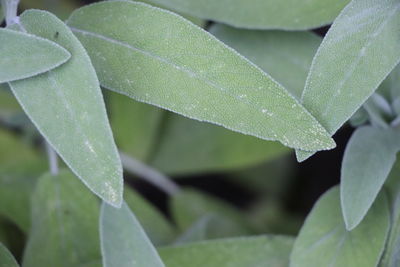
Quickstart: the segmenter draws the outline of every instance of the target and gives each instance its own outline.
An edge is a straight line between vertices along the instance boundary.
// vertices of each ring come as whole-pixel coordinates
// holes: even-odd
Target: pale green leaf
[[[380,129],[369,126],[365,126],[356,130],[346,147],[342,164],[341,175],[341,202],[344,219],[347,229],[351,230],[357,226],[367,213],[382,187],[396,159],[396,154],[400,148],[400,131],[391,128],[385,129]]]
[[[350,0],[311,0],[307,1],[291,0],[244,0],[201,0],[150,0],[153,2],[162,4],[170,8],[209,20],[221,22],[232,25],[239,28],[264,29],[273,29],[300,30],[320,27],[328,24],[333,21],[340,11]]]
[[[289,263],[289,255],[292,248],[293,238],[284,236],[262,236],[258,237],[235,238],[200,242],[183,245],[167,247],[159,249],[160,254],[167,267],[206,267],[264,267],[268,266],[275,267],[286,267]]]
[[[7,249],[4,245],[0,243],[0,267],[17,267],[19,266],[17,262],[14,258],[13,256]]]
[[[100,222],[101,242],[103,261],[104,267],[142,267],[147,266],[156,267],[160,267],[164,266],[155,249],[136,218],[127,205],[123,203],[120,209],[115,208],[103,202],[101,213]]]
[[[98,231],[99,204],[95,196],[68,171],[62,170],[56,177],[49,174],[44,175],[39,180],[32,199],[32,212],[31,217],[32,223],[29,235],[27,246],[24,253],[23,262],[23,267],[38,267],[49,266],[66,267],[77,266],[89,263],[100,258],[100,243]]]
[[[142,226],[144,230],[154,245],[164,245],[172,241],[176,234],[176,230],[160,211],[145,199],[137,193],[128,187],[124,191],[124,198],[127,204],[132,211],[135,215]]]
[[[332,135],[345,123],[379,86],[400,60],[400,44],[398,36],[398,30],[400,26],[400,2],[396,0],[353,0],[342,12],[335,21],[323,41],[314,59],[302,97],[303,104]],[[307,158],[313,153],[298,153],[298,159],[303,160]]]
[[[62,66],[45,74],[35,77],[10,83],[13,92],[27,114],[41,133],[82,181],[95,193],[105,200],[117,206],[121,205],[123,186],[122,169],[119,157],[113,139],[106,115],[105,107],[96,74],[84,49],[69,29],[53,15],[44,11],[32,10],[23,13],[21,17],[21,23],[28,32],[56,42],[66,48],[72,55],[71,59]]]
[[[258,68],[226,46],[211,35],[177,15],[145,4],[125,1],[106,1],[87,6],[75,11],[69,19],[68,24],[87,49],[104,87],[127,95],[138,100],[168,109],[194,119],[211,122],[233,130],[268,140],[277,140],[290,147],[303,149],[308,151],[328,149],[335,146],[334,142],[327,134],[325,130],[286,90]],[[128,36],[125,29],[130,29]]]
[[[376,267],[383,252],[390,227],[390,215],[386,195],[382,194],[374,204],[363,221],[353,231],[347,231],[341,214],[340,203],[339,188],[335,187],[323,195],[318,201],[307,218],[295,242],[290,261],[290,267],[319,267],[323,266],[338,267]]]
[[[210,32],[220,40],[237,51],[270,75],[286,88],[298,99],[300,99],[311,64],[313,58],[321,42],[321,38],[314,34],[309,32],[260,31],[255,31],[235,29],[221,24],[217,24],[210,28]]]
[[[66,62],[72,56],[69,52],[58,44],[31,34],[24,33],[2,28],[0,28],[0,56],[0,83],[8,82],[26,78],[46,72],[59,66]]]

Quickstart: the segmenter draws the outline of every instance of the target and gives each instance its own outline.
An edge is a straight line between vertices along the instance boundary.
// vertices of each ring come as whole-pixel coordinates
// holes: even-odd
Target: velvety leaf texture
[[[302,149],[308,151],[328,149],[336,145],[319,124],[286,90],[258,68],[206,32],[179,16],[169,12],[144,4],[125,1],[106,1],[87,6],[75,11],[69,19],[68,24],[87,49],[104,87],[125,94],[138,100],[168,109],[194,119],[211,122],[239,132],[252,135],[269,140],[277,140],[290,147]]]
[[[239,28],[262,29],[275,29],[298,30],[314,28],[328,24],[333,21],[340,11],[350,0],[311,0],[307,1],[291,0],[245,0],[220,0],[216,1],[212,0],[151,0],[151,2],[159,3],[170,8],[209,20],[217,21],[232,25]]]
[[[323,266],[338,267],[353,267],[358,266],[369,267],[373,267],[377,266],[384,249],[390,226],[390,215],[386,195],[382,194],[374,204],[363,221],[353,231],[347,231],[341,214],[339,194],[339,188],[335,187],[323,195],[318,201],[307,218],[295,242],[290,261],[290,267],[319,267]]]
[[[183,245],[167,247],[159,249],[160,254],[167,267],[181,267],[185,266],[196,267],[263,267],[267,266],[280,267],[286,267],[289,263],[289,255],[292,248],[293,240],[291,237],[279,236],[263,236],[259,237],[234,238],[210,241],[205,241]]]
[[[98,228],[99,208],[99,203],[94,195],[68,171],[62,170],[56,177],[49,174],[42,176],[38,182],[33,196],[31,217],[32,223],[26,248],[24,253],[23,262],[23,267],[39,267],[48,266],[67,267],[84,265],[96,261],[100,258],[100,244]]]
[[[72,55],[71,59],[62,66],[45,74],[35,77],[10,83],[11,89],[25,111],[41,133],[60,155],[66,163],[91,190],[105,200],[114,205],[119,206],[122,200],[123,181],[121,164],[106,115],[105,107],[96,74],[84,49],[69,29],[53,15],[46,11],[26,11],[21,17],[21,23],[28,32],[56,42],[66,48]]]
[[[157,267],[163,267],[164,265],[159,257],[157,252],[150,241],[139,223],[127,205],[123,203],[120,209],[115,208],[103,202],[101,213],[100,223],[101,239],[103,262],[103,267],[142,267],[146,266]]]
[[[353,0],[341,13],[335,21],[324,39],[314,59],[302,97],[303,104],[331,134],[335,133],[368,98],[397,64],[400,59],[400,36],[398,32],[400,25],[400,2],[396,0]],[[308,153],[299,153],[298,160],[303,160],[311,155]]]
[[[0,28],[0,56],[0,83],[12,81],[34,76],[38,74],[43,73],[61,65],[67,61],[72,55],[65,49],[59,45],[53,42],[33,35],[2,28]]]
[[[18,264],[11,253],[8,250],[1,242],[0,244],[0,267],[16,267],[20,266]]]
[[[350,230],[357,226],[364,217],[371,206],[387,178],[396,159],[396,155],[400,147],[400,131],[392,129],[382,129],[366,126],[358,129],[351,138],[346,148],[342,164],[341,175],[341,201],[343,214],[347,229]]]

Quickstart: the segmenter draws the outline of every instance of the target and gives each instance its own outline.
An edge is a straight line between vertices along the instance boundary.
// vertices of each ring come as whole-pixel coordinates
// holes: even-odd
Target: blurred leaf
[[[400,148],[400,142],[398,141],[400,136],[400,131],[389,128],[384,130],[369,126],[357,128],[347,145],[342,164],[341,175],[341,202],[346,229],[351,230],[359,224],[367,213],[382,187],[396,159],[396,155]]]
[[[82,1],[76,0],[21,0],[20,7],[24,9],[37,9],[46,10],[54,14],[59,18],[63,20],[67,19],[70,14],[77,8],[82,4]]]
[[[146,200],[137,193],[128,187],[126,187],[124,191],[124,198],[127,204],[132,211],[135,215],[152,242],[156,245],[164,245],[171,242],[176,235],[176,231],[174,228],[159,210]]]
[[[68,171],[63,170],[56,176],[52,176],[48,174],[42,176],[39,180],[32,199],[32,212],[31,216],[32,224],[26,249],[24,254],[23,263],[23,267],[40,267],[49,266],[66,267],[77,266],[92,262],[100,258],[99,235],[98,227],[99,209],[99,205],[95,196]]]
[[[88,51],[104,87],[132,97],[138,100],[168,109],[194,119],[208,121],[242,133],[249,134],[268,140],[278,140],[287,146],[311,151],[331,148],[335,146],[333,141],[313,117],[280,85],[259,69],[204,31],[178,16],[168,12],[139,3],[123,1],[106,1],[84,7],[74,12],[67,23],[83,43]],[[130,28],[130,34],[126,35],[126,28]]]
[[[337,1],[335,0],[312,0],[305,2],[294,0],[261,0],[248,0],[244,1],[240,0],[222,1],[205,0],[201,1],[195,0],[150,0],[153,2],[162,4],[170,8],[196,16],[204,19],[216,21],[228,24],[238,28],[259,29],[272,29],[301,30],[320,27],[328,24],[334,20],[341,10],[350,0]]]
[[[180,267],[184,266],[197,267],[263,267],[267,266],[276,267],[286,267],[289,263],[289,255],[292,248],[293,240],[291,237],[279,236],[262,236],[258,237],[235,238],[218,240],[201,242],[183,245],[167,247],[159,249],[160,254],[167,267]]]
[[[18,264],[11,253],[10,253],[4,245],[0,243],[0,267],[16,267],[20,266]]]
[[[29,117],[41,133],[60,155],[66,163],[91,190],[106,201],[117,206],[121,204],[123,186],[122,169],[119,157],[108,122],[102,96],[96,74],[84,49],[76,38],[65,24],[46,11],[31,10],[23,13],[21,17],[21,22],[25,29],[29,32],[54,41],[65,47],[72,54],[72,58],[63,66],[45,74],[32,78],[10,83],[13,92]]]
[[[254,137],[237,133],[214,125],[191,120],[175,114],[168,114],[165,119],[162,134],[150,164],[156,168],[170,175],[179,175],[203,172],[220,171],[231,169],[236,169],[249,166],[278,157],[288,152],[289,149],[276,142],[265,141]]]
[[[155,249],[143,230],[140,224],[130,210],[126,203],[123,203],[121,208],[117,209],[103,202],[100,221],[101,241],[103,261],[104,267],[140,267],[149,266],[153,267],[164,266]]]
[[[374,204],[363,221],[359,225],[358,227],[351,231],[346,230],[341,212],[340,205],[339,188],[335,187],[323,195],[315,205],[305,222],[296,241],[291,255],[290,264],[291,267],[319,267],[323,266],[338,267],[353,267],[357,266],[370,267],[376,267],[383,252],[390,227],[390,217],[386,195],[382,194]]]
[[[400,3],[396,0],[353,0],[343,11],[335,21],[325,37],[314,59],[302,97],[304,105],[332,135],[336,132],[369,97],[398,63],[400,59],[400,43],[397,37],[397,31],[400,26]],[[304,160],[314,153],[299,152],[298,157],[300,161]]]
[[[300,99],[313,58],[321,42],[321,38],[310,32],[295,32],[273,31],[255,31],[235,29],[221,24],[216,24],[210,28],[210,32],[220,40],[240,53],[269,74],[293,94],[298,99]]]
[[[155,145],[160,134],[159,130],[164,111],[153,106],[135,101],[123,95],[112,92],[107,94],[109,107],[111,125],[114,133],[115,138],[118,148],[139,160],[146,161],[153,151]]]
[[[8,85],[6,84],[0,84],[0,120],[5,119],[17,113],[22,112],[22,110],[20,106],[15,98],[10,91]]]
[[[400,97],[400,84],[399,86],[400,78],[400,65],[398,64],[386,78],[381,84],[379,87],[378,92],[384,96],[388,101],[393,102],[399,97]]]
[[[2,55],[0,58],[0,83],[8,82],[26,78],[46,72],[59,66],[68,61],[72,54],[56,43],[50,41],[33,35],[2,28],[0,28],[0,54]]]
[[[227,203],[205,194],[191,189],[184,189],[177,194],[173,195],[171,201],[171,211],[174,220],[181,231],[186,231],[196,222],[205,216],[212,216],[214,223],[208,228],[207,233],[208,234],[207,239],[246,235],[250,233],[248,226],[244,219],[240,211],[231,206]]]

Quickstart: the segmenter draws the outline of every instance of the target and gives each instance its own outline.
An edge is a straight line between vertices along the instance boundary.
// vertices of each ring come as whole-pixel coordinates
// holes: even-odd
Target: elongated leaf
[[[45,175],[40,178],[33,196],[31,217],[32,223],[26,248],[23,259],[23,267],[36,267],[51,266],[64,267],[79,266],[91,262],[100,258],[100,244],[98,232],[99,204],[94,195],[83,185],[69,171],[63,170],[58,176]]]
[[[151,266],[153,267],[164,266],[155,249],[143,230],[140,224],[130,210],[126,203],[123,203],[121,208],[117,209],[104,203],[103,202],[100,221],[101,241],[103,261],[104,267],[112,267],[116,266],[121,267],[134,267]]]
[[[67,61],[72,56],[69,52],[58,44],[42,38],[29,34],[24,33],[2,28],[0,28],[0,55],[0,83],[8,82],[26,78],[46,72],[59,66]]]
[[[124,193],[125,191],[124,198],[127,204],[132,211],[135,215],[152,242],[156,245],[164,245],[171,242],[174,238],[176,234],[176,230],[167,220],[159,210],[133,190],[129,188],[125,188]]]
[[[316,204],[306,220],[295,242],[290,261],[290,267],[319,267],[323,266],[338,267],[352,267],[356,266],[371,267],[377,266],[384,249],[390,226],[390,217],[386,195],[382,194],[374,204],[363,221],[359,225],[358,227],[351,231],[346,230],[340,208],[339,188],[335,187],[324,194]]]
[[[236,238],[231,239],[208,241],[195,243],[184,245],[162,248],[158,250],[167,267],[180,267],[184,266],[197,267],[201,267],[205,266],[210,267],[263,267],[267,266],[280,267],[286,267],[289,263],[289,255],[292,248],[293,240],[291,237],[281,236],[262,236],[258,237]]]
[[[340,11],[350,0],[339,1],[331,0],[312,0],[307,2],[295,0],[248,0],[244,1],[238,0],[227,0],[221,1],[205,0],[201,1],[195,0],[150,0],[153,2],[162,4],[173,9],[206,19],[221,22],[232,25],[239,28],[262,29],[275,29],[298,30],[314,28],[328,24],[338,15]]]
[[[11,253],[10,253],[4,245],[0,243],[0,267],[16,267],[20,266],[18,264]]]
[[[343,11],[336,20],[325,37],[314,59],[302,97],[303,104],[331,134],[335,133],[367,99],[397,64],[400,59],[400,43],[397,37],[397,33],[400,26],[400,3],[396,0],[353,0]],[[298,159],[303,160],[310,156],[310,153],[298,153]]]
[[[314,34],[309,32],[260,31],[256,31],[242,30],[228,27],[221,24],[217,24],[210,28],[210,32],[220,40],[240,53],[269,74],[286,88],[298,99],[300,99],[311,64],[313,58],[321,42],[321,38]]]
[[[396,159],[396,154],[400,148],[400,131],[389,128],[384,130],[368,126],[357,129],[351,138],[346,148],[343,160],[341,172],[341,201],[344,219],[347,229],[351,230],[357,226],[364,217],[374,201],[383,185]]]
[[[68,24],[87,49],[104,87],[127,95],[136,99],[168,109],[194,119],[208,121],[230,129],[269,140],[277,140],[290,147],[299,148],[306,150],[320,150],[334,147],[334,143],[317,121],[282,87],[259,69],[204,31],[176,15],[144,4],[124,1],[106,1],[87,6],[75,11],[69,19]],[[128,36],[125,29],[130,29]]]
[[[25,29],[29,32],[54,41],[66,48],[72,55],[71,59],[61,67],[40,76],[10,83],[13,92],[27,114],[42,134],[61,156],[66,163],[91,190],[106,201],[116,206],[121,205],[123,185],[121,163],[113,139],[106,115],[103,99],[95,72],[84,49],[76,38],[64,24],[53,15],[47,12],[34,10],[23,13],[21,17],[21,22]]]

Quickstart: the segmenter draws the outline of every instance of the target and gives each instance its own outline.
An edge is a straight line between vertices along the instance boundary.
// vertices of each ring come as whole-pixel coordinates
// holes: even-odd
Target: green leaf
[[[280,267],[286,267],[289,263],[289,255],[292,248],[293,240],[291,237],[281,236],[261,236],[257,237],[236,238],[221,240],[208,241],[169,247],[159,249],[160,254],[167,267],[180,267],[184,266],[197,267],[263,267],[267,266]]]
[[[42,134],[79,178],[95,193],[105,200],[116,206],[121,205],[123,186],[122,169],[118,153],[113,140],[112,133],[109,126],[102,96],[96,74],[84,49],[69,29],[53,15],[44,11],[32,10],[23,13],[21,17],[21,23],[28,32],[56,42],[66,48],[72,55],[71,59],[61,67],[40,76],[10,83],[11,88],[24,110]]]
[[[301,30],[320,27],[328,24],[333,21],[340,11],[350,0],[336,1],[338,0],[312,0],[305,2],[294,0],[245,0],[221,1],[205,0],[201,1],[193,0],[150,0],[153,2],[162,4],[172,9],[190,14],[204,19],[216,21],[231,25],[239,28],[262,29],[272,29]]]
[[[353,231],[347,231],[341,214],[339,194],[339,188],[335,187],[323,195],[318,201],[307,218],[295,242],[291,257],[291,267],[319,267],[323,266],[338,267],[353,267],[357,266],[370,267],[376,267],[383,252],[390,227],[390,215],[386,195],[382,194],[374,204],[363,221]]]
[[[397,37],[400,24],[400,4],[398,0],[353,0],[342,12],[335,21],[323,41],[314,59],[302,97],[303,104],[332,135],[341,127],[372,94],[400,60],[400,43]],[[313,153],[298,153],[298,160],[303,161]]]
[[[100,258],[100,242],[98,233],[99,204],[95,196],[68,171],[63,170],[56,176],[52,176],[48,174],[41,177],[35,190],[32,201],[32,212],[31,217],[32,223],[26,249],[24,253],[23,262],[23,267],[36,267],[51,266],[64,267],[79,266],[91,262]]]
[[[328,149],[336,145],[319,124],[286,90],[258,68],[217,40],[211,35],[180,17],[169,12],[140,3],[124,1],[106,1],[84,7],[74,12],[68,20],[68,24],[87,49],[104,87],[122,93],[138,100],[168,109],[194,119],[211,122],[233,130],[268,140],[277,140],[288,146],[309,151]],[[125,33],[130,28],[129,35]]]
[[[17,262],[14,258],[13,256],[7,249],[4,245],[0,243],[0,267],[17,267],[19,266]]]
[[[135,215],[152,242],[156,245],[164,245],[171,242],[174,238],[176,234],[175,228],[170,224],[162,213],[155,207],[145,199],[137,193],[128,187],[126,187],[124,191],[124,198],[127,204],[132,211]]]
[[[382,187],[396,159],[396,154],[400,148],[399,138],[400,136],[400,131],[389,128],[384,130],[369,126],[357,128],[347,145],[344,155],[341,172],[341,202],[344,219],[347,229],[351,230],[357,226],[367,213]]]
[[[117,209],[103,202],[101,213],[100,222],[101,241],[103,261],[104,267],[112,267],[116,266],[121,267],[136,267],[149,266],[153,267],[164,266],[155,249],[137,220],[127,205],[123,203],[121,208]]]
[[[186,231],[201,219],[207,216],[212,216],[213,222],[212,228],[207,228],[207,239],[246,235],[250,233],[248,225],[244,220],[241,212],[223,201],[195,190],[185,189],[174,195],[171,200],[171,209],[174,220],[181,231]]]
[[[210,32],[220,40],[237,51],[270,75],[286,88],[298,99],[300,99],[313,58],[321,42],[321,38],[310,32],[295,32],[273,31],[255,31],[235,29],[221,24],[217,24],[210,28]]]
[[[71,55],[68,51],[56,43],[50,41],[33,35],[24,33],[2,28],[0,28],[0,43],[2,44],[0,47],[0,83],[8,82],[26,78],[46,72],[59,66],[68,61]]]

